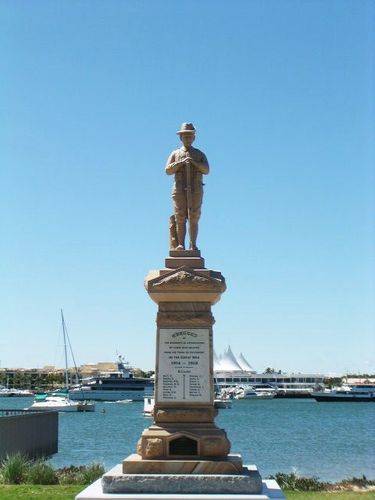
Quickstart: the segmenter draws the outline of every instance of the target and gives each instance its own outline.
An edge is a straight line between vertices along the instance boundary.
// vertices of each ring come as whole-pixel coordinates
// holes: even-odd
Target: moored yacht
[[[50,395],[46,394],[40,394],[36,395],[33,404],[27,409],[30,410],[47,411],[70,412],[80,412],[95,411],[95,404],[86,401],[80,402],[73,401],[69,398],[67,394],[61,393],[54,393]]]
[[[61,317],[64,346],[65,368],[65,388],[56,391],[50,394],[45,393],[36,395],[34,402],[28,409],[28,410],[68,412],[73,412],[78,411],[85,412],[90,411],[90,412],[95,410],[95,404],[85,400],[80,403],[70,400],[68,390],[69,384],[68,369],[67,340],[68,340],[73,359],[74,359],[68,334],[62,309],[61,310]]]
[[[34,395],[32,391],[25,389],[16,389],[14,388],[10,389],[6,387],[2,386],[0,386],[0,397],[27,397],[32,396]]]
[[[129,399],[133,401],[143,401],[145,397],[153,394],[153,383],[152,379],[134,377],[132,369],[122,356],[118,356],[117,371],[111,372],[104,372],[97,376],[82,379],[81,383],[74,386],[69,390],[69,395],[72,400],[84,400],[86,399],[98,401],[116,401]]]
[[[252,386],[243,386],[237,388],[234,397],[236,399],[258,399],[256,400],[263,399],[272,399],[276,396],[276,391],[269,390],[263,389],[258,389]]]
[[[351,386],[346,385],[339,387],[335,387],[332,389],[327,389],[320,391],[313,392],[311,396],[320,402],[375,402],[375,385],[371,384],[359,384]]]

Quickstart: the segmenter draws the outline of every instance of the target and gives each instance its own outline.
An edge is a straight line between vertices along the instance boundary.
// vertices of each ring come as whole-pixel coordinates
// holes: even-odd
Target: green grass
[[[83,485],[53,485],[49,486],[31,485],[0,485],[0,500],[23,500],[27,499],[48,500],[73,500],[77,494],[86,487]],[[287,500],[316,500],[330,498],[340,500],[350,500],[375,499],[375,492],[360,493],[348,492],[333,493],[321,492],[293,492],[285,491]]]
[[[36,485],[0,485],[0,500],[23,500],[27,499],[48,500],[73,500],[78,493],[83,490],[86,486],[82,485],[52,485],[48,486]]]

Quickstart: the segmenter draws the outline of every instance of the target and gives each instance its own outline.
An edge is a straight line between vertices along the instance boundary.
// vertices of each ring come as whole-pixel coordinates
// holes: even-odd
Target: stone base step
[[[201,253],[200,250],[170,250],[169,252],[169,256],[172,257],[201,257]]]
[[[167,257],[165,260],[165,264],[166,268],[173,269],[177,269],[183,266],[193,269],[203,269],[205,265],[204,258],[200,257]]]
[[[217,474],[124,474],[122,471],[122,465],[119,464],[102,476],[102,483],[103,493],[151,493],[174,494],[255,494],[261,493],[262,485],[262,480],[256,465],[251,465],[243,468],[241,474],[227,474],[223,475]]]
[[[192,460],[180,459],[156,460],[158,459],[143,459],[139,454],[132,454],[123,461],[123,468],[122,470],[124,474],[213,474],[241,474],[243,467],[242,459],[240,455],[232,454],[223,459]]]
[[[99,479],[86,488],[76,496],[76,500],[281,500],[286,499],[276,481],[266,480],[262,482],[262,488],[260,493],[256,494],[179,494],[141,493],[137,494],[131,493],[103,493],[101,479]]]

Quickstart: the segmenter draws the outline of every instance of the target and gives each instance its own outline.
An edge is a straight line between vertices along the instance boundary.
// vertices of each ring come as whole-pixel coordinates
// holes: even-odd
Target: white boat
[[[155,401],[154,397],[152,397],[146,396],[148,397],[144,397],[144,405],[143,414],[146,416],[153,416],[154,407]]]
[[[331,389],[326,389],[321,391],[317,391],[312,393],[312,397],[316,399],[319,402],[375,402],[375,385],[371,384],[358,384],[352,386],[346,385],[339,387],[335,387]]]
[[[47,411],[70,412],[91,412],[95,410],[95,404],[88,401],[74,401],[70,399],[68,389],[69,385],[68,370],[67,343],[67,338],[70,346],[73,361],[74,358],[66,328],[63,312],[61,309],[61,318],[64,344],[65,366],[65,389],[51,393],[53,394],[36,394],[34,402],[28,409],[29,410]]]
[[[232,399],[219,397],[214,399],[214,407],[218,409],[230,409],[232,406],[232,401],[230,400]]]
[[[12,390],[3,386],[0,386],[0,397],[10,397],[12,394]]]
[[[238,400],[247,399],[257,399],[258,397],[256,392],[252,386],[244,386],[242,387],[238,387],[234,397]]]
[[[46,395],[43,399],[40,395],[28,409],[29,410],[48,411],[71,412],[78,411],[79,403],[72,401],[66,397],[54,396],[50,396]]]
[[[0,397],[25,397],[34,396],[33,392],[29,390],[17,389],[14,388],[10,389],[3,386],[0,386]]]
[[[262,399],[273,399],[276,395],[276,391],[271,391],[267,389],[255,388],[252,386],[243,386],[238,388],[235,394],[235,399],[253,399],[257,400]]]
[[[259,389],[255,388],[255,391],[259,399],[273,399],[276,395],[276,391],[272,391],[261,389]]]
[[[26,389],[11,389],[11,397],[29,397],[34,395],[35,394],[31,391]]]

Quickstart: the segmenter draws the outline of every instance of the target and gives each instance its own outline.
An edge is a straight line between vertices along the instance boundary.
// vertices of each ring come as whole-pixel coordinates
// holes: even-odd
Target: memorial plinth
[[[171,251],[165,262],[165,268],[149,272],[145,282],[145,287],[152,300],[158,304],[157,323],[154,424],[143,432],[137,447],[137,454],[127,458],[123,463],[123,473],[130,473],[136,469],[137,473],[148,474],[156,470],[174,474],[176,470],[176,458],[180,463],[186,462],[185,470],[195,470],[199,461],[198,468],[202,474],[220,473],[220,471],[240,473],[242,466],[238,460],[228,459],[230,444],[225,432],[213,423],[217,412],[214,408],[212,324],[215,322],[210,307],[219,300],[226,287],[224,278],[221,273],[204,268],[204,261],[198,251]]]

